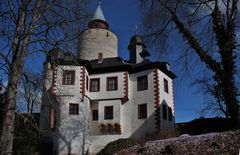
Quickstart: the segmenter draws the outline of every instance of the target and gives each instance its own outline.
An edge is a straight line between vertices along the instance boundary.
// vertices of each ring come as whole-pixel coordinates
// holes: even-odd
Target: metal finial
[[[98,5],[102,5],[102,4],[101,0],[98,0]]]
[[[135,35],[137,35],[138,31],[137,33],[138,29],[138,26],[136,24],[135,29]]]

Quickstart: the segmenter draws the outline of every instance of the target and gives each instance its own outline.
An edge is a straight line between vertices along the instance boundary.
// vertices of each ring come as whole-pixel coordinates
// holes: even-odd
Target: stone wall
[[[239,154],[240,148],[240,130],[236,131],[227,132],[219,133],[213,133],[195,136],[183,135],[177,138],[173,138],[164,140],[150,141],[146,143],[141,145],[137,145],[128,149],[123,150],[117,153],[115,155],[129,154],[127,155],[144,154],[169,154],[184,155],[188,154],[195,155],[209,154],[216,155],[222,154],[226,155],[231,154]]]

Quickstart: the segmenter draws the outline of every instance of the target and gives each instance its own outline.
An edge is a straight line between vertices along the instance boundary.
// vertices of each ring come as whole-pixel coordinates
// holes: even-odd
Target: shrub
[[[120,139],[115,141],[114,141],[108,144],[98,153],[96,154],[99,155],[111,155],[123,149],[125,149],[135,145],[139,143],[135,140],[131,139]]]
[[[104,134],[107,132],[107,126],[103,124],[100,124],[100,131],[103,135]]]
[[[40,136],[37,124],[33,124],[39,119],[39,114],[35,116],[38,117],[38,118],[34,118],[34,115],[28,114],[26,113],[24,114],[25,113],[16,115],[15,124],[15,130],[13,144],[13,155],[23,155],[21,154],[27,155],[31,155],[39,151],[39,144]]]
[[[121,126],[119,124],[115,123],[114,126],[116,134],[121,134]]]

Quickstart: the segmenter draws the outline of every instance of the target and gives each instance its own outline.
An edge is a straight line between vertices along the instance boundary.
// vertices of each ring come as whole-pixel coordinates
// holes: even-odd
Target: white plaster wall
[[[142,136],[146,133],[155,131],[155,122],[154,118],[155,113],[154,102],[154,91],[153,74],[153,70],[146,70],[148,71],[143,71],[138,73],[132,74],[130,74],[129,81],[129,100],[128,102],[123,104],[122,122],[124,131],[126,134],[130,132],[134,138],[138,138]],[[148,74],[148,89],[146,90],[141,91],[137,91],[137,77],[144,76]],[[147,119],[138,119],[138,105],[141,104],[145,104],[143,103],[147,103]]]
[[[99,125],[98,120],[94,120],[93,122],[92,117],[92,111],[95,110],[99,110],[98,107],[98,101],[94,101],[93,103],[93,100],[90,104],[90,114],[91,112],[90,116],[89,125],[90,131],[90,135],[96,135],[100,134]]]
[[[174,109],[173,106],[173,98],[172,93],[173,95],[172,88],[172,79],[162,72],[163,71],[158,70],[159,80],[160,90],[159,88],[160,94],[160,109],[161,121],[160,119],[161,126],[160,124],[162,130],[167,129],[169,129],[174,127],[174,117],[175,117],[173,113],[173,119],[172,121],[168,121],[168,117],[167,120],[163,119],[162,116],[163,113],[162,108],[163,101],[165,101],[166,102],[168,106],[172,108],[172,110]],[[168,92],[167,94],[164,90],[164,77],[168,82]]]
[[[109,143],[116,140],[123,138],[128,138],[131,136],[126,134],[122,134],[120,135],[100,135],[90,136],[89,139],[90,144],[89,149],[89,150],[91,154],[95,154],[99,152],[102,149]]]
[[[114,105],[114,111],[115,112],[114,117],[118,120],[120,119],[121,128],[123,133],[119,135],[98,135],[90,136],[90,152],[95,153],[101,150],[107,144],[118,139],[123,138],[134,138],[138,139],[143,137],[147,133],[156,131],[155,126],[155,122],[154,117],[155,119],[154,89],[153,70],[149,70],[133,74],[130,74],[129,81],[129,101],[123,104],[119,99],[117,104],[112,101],[102,101],[98,104],[100,109],[99,112],[99,120],[103,120],[104,116],[104,106]],[[148,75],[148,89],[143,91],[137,91],[137,77],[147,75]],[[147,107],[148,119],[138,119],[138,104],[142,104],[147,102]],[[115,106],[119,104],[120,112],[118,112],[118,106]],[[118,113],[121,114],[119,119]],[[95,107],[96,105],[92,106]]]
[[[140,55],[140,54],[143,50],[143,45],[136,45],[136,63],[139,63],[143,61],[144,60]]]
[[[45,94],[43,94],[41,105],[40,121],[40,129],[45,135],[50,129],[50,112],[49,114],[50,108],[49,101],[47,99],[47,95]]]
[[[88,125],[89,115],[90,105],[89,100],[85,98],[84,102],[81,102],[81,98],[79,97],[59,97],[58,99],[59,103],[57,111],[57,127],[58,127],[55,133],[57,137],[55,143],[57,143],[58,153],[59,155],[66,154],[82,154],[82,149],[86,149],[87,149],[89,142],[88,138],[89,130]],[[69,103],[75,103],[79,104],[79,115],[69,115]],[[83,148],[84,140],[86,145],[85,148]]]
[[[109,30],[104,29],[92,28],[84,31],[80,34],[79,41],[79,47],[78,57],[81,59],[86,60],[90,60],[97,59],[98,57],[98,53],[103,53],[103,58],[116,57],[117,57],[118,51],[118,40],[116,35]]]
[[[82,66],[60,66],[60,64],[57,68],[57,72],[56,86],[56,95],[64,96],[65,95],[71,95],[78,96],[82,97],[80,91],[80,86],[81,88],[80,81],[82,77],[81,70]],[[75,70],[75,84],[73,85],[64,85],[62,84],[63,74],[63,70]]]
[[[91,135],[99,133],[99,124],[102,123],[106,124],[111,123],[111,124],[118,123],[121,125],[122,134],[118,135],[99,135],[91,136],[90,141],[86,137],[88,145],[90,143],[90,150],[94,151],[102,149],[109,142],[122,138],[141,138],[146,133],[156,131],[155,118],[154,74],[153,70],[149,70],[129,75],[129,101],[123,104],[119,98],[124,98],[124,72],[119,72],[104,74],[100,74],[88,75],[87,70],[86,73],[89,79],[88,83],[89,85],[88,90],[90,90],[90,78],[100,78],[100,92],[91,92],[87,91],[85,86],[86,95],[92,100],[91,105],[85,97],[85,103],[81,102],[82,97],[80,91],[81,68],[80,66],[57,66],[56,93],[58,96],[58,103],[55,104],[58,109],[57,116],[57,122],[58,130],[54,133],[56,137],[54,141],[54,145],[59,154],[68,154],[69,152],[78,154],[81,150],[83,133],[83,122],[87,120],[87,125],[89,122],[90,131],[87,130]],[[172,86],[172,79],[167,76],[158,69],[159,81],[160,104],[165,100],[168,105],[173,109]],[[62,85],[62,70],[75,70],[75,85]],[[112,77],[117,75],[118,79],[118,91],[106,91],[106,87],[107,77]],[[137,77],[147,75],[148,75],[148,90],[137,91]],[[147,109],[148,119],[138,119],[138,105],[147,103]],[[104,106],[114,106],[114,120],[104,120]],[[79,115],[69,115],[69,103],[79,103]],[[166,120],[161,119],[161,129],[167,129],[174,126],[174,121],[170,122]],[[92,121],[92,115],[91,111],[94,109],[98,109],[99,115],[99,121]],[[165,77],[168,81],[169,87],[169,93],[164,93],[163,80]],[[51,80],[52,74],[50,71],[49,74]],[[102,99],[115,99],[113,100],[100,100]],[[82,109],[88,109],[83,113]],[[49,81],[47,85],[51,85]],[[43,110],[47,112],[49,110]],[[162,115],[162,110],[160,114]]]
[[[98,92],[90,92],[86,92],[86,95],[90,97],[91,100],[111,99],[122,98],[124,97],[124,72],[113,72],[115,73],[99,74],[94,74],[89,76],[89,91],[90,91],[90,79],[93,78],[100,78],[100,91]],[[107,91],[106,89],[107,77],[114,77],[117,76],[118,78],[118,90],[114,91]]]
[[[51,90],[52,79],[53,71],[51,69],[51,65],[48,61],[48,63],[45,63],[44,66],[45,75],[44,84],[45,89],[43,90],[41,104],[40,122],[40,129],[44,134],[50,130],[50,114],[49,114],[51,99],[52,101],[51,94]]]

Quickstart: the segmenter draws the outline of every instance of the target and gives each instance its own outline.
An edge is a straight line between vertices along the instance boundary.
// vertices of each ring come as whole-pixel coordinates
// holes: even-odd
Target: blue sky
[[[201,66],[191,66],[194,68],[190,69],[195,71],[194,73],[186,74],[182,75],[181,65],[176,61],[178,55],[181,51],[180,45],[176,44],[175,38],[173,38],[170,45],[171,45],[170,52],[167,56],[163,58],[159,58],[158,56],[153,54],[151,58],[153,60],[167,61],[170,62],[171,70],[179,76],[174,80],[175,104],[176,122],[183,122],[192,120],[196,118],[200,117],[200,110],[204,101],[204,97],[199,92],[197,93],[197,86],[191,86],[192,81],[199,76],[197,72]],[[127,49],[131,36],[135,34],[136,30],[136,26],[140,27],[141,23],[141,11],[139,5],[139,0],[102,0],[102,7],[104,15],[112,31],[117,34],[118,38],[119,52],[119,56],[123,57],[124,59],[128,59],[128,49]],[[42,64],[45,60],[44,54],[40,53],[34,53],[28,57],[25,67],[28,70],[33,70],[41,72],[43,68]],[[95,1],[91,8],[94,14],[97,6],[97,1]],[[139,28],[137,31],[138,32],[142,31]],[[148,49],[152,52],[149,46]]]

